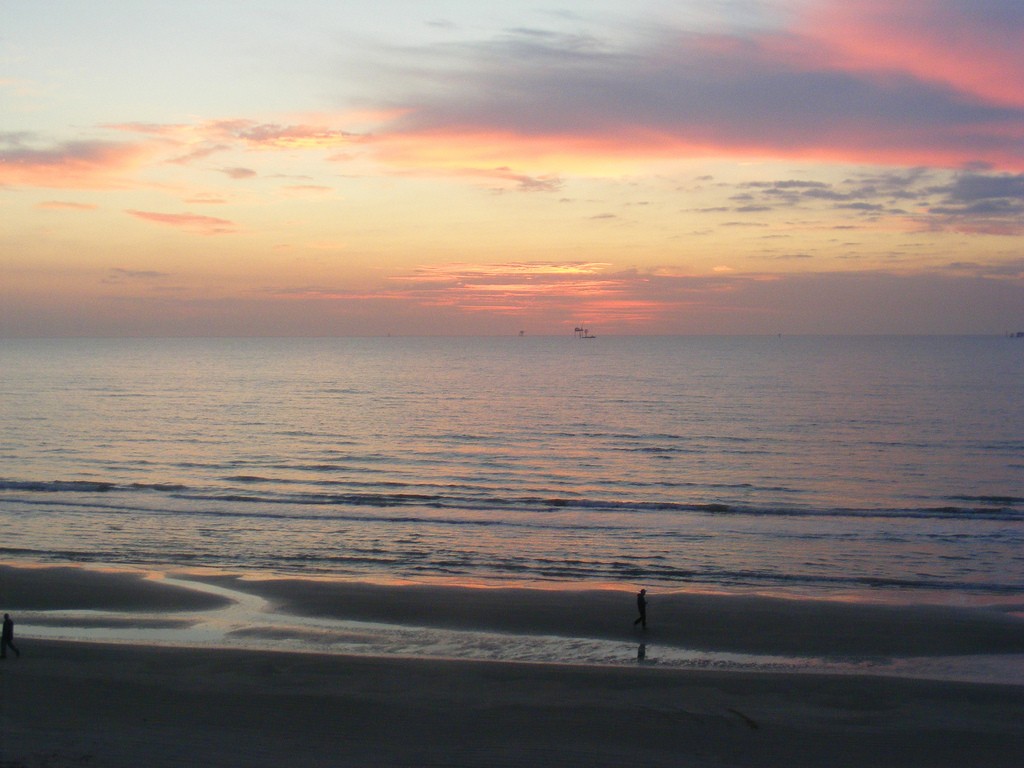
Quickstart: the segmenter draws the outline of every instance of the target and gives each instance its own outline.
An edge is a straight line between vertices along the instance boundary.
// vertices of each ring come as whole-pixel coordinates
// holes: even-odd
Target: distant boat
[[[582,327],[578,326],[574,328],[574,334],[577,338],[584,339],[592,339],[597,337],[590,334],[589,329]]]

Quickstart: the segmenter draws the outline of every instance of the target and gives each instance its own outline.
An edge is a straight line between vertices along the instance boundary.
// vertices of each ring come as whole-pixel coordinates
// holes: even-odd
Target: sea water
[[[210,567],[244,573],[468,584],[589,585],[770,593],[800,596],[975,604],[1020,599],[1024,589],[1024,341],[1001,337],[770,337],[737,338],[667,337],[529,337],[485,338],[0,340],[0,561],[105,564],[151,567]]]

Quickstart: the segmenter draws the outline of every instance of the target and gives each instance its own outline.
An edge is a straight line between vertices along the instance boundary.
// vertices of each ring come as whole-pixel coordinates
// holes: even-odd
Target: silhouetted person
[[[644,663],[646,656],[646,643],[641,643],[638,648],[637,657],[637,663]]]
[[[646,628],[646,605],[647,607],[646,593],[646,589],[641,589],[637,596],[637,605],[639,613],[638,617],[634,622],[634,626],[640,623],[645,630]]]
[[[13,642],[14,624],[9,615],[5,613],[2,628],[2,636],[0,636],[0,658],[7,658],[7,648],[10,647],[14,652],[16,656],[20,657],[20,652]]]

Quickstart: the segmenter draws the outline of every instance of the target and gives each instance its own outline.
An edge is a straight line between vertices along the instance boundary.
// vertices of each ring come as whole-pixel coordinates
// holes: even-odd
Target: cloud
[[[394,279],[409,282],[421,282],[447,281],[462,282],[500,278],[526,281],[542,278],[561,280],[597,275],[606,270],[611,265],[601,262],[568,261],[570,262],[538,261],[534,262],[511,262],[492,264],[474,264],[461,262],[426,265],[420,267],[414,274],[398,277]]]
[[[308,287],[278,292],[277,296],[293,300],[344,301],[387,301],[472,314],[522,315],[549,312],[554,307],[572,307],[581,300],[595,300],[600,297],[612,303],[619,289],[617,278],[605,274],[609,264],[594,262],[509,262],[496,264],[447,263],[420,266],[415,272],[391,277],[392,289],[358,292]]]
[[[961,202],[972,202],[980,200],[999,199],[1011,199],[1024,202],[1024,174],[1012,175],[1008,174],[994,175],[962,174],[947,189],[950,200]]]
[[[208,205],[218,205],[225,204],[228,202],[227,198],[217,194],[209,193],[197,193],[184,200],[188,203]]]
[[[950,264],[943,273],[845,272],[743,273],[722,266],[710,275],[697,275],[670,268],[611,270],[608,264],[576,262],[514,262],[499,264],[456,263],[426,266],[392,280],[393,288],[377,291],[355,291],[306,286],[271,293],[270,299],[303,304],[333,304],[357,315],[359,307],[373,307],[384,316],[410,317],[424,312],[471,318],[482,327],[492,327],[496,317],[549,329],[570,329],[581,320],[597,333],[963,333],[1000,331],[1024,321],[1024,265],[1018,260],[1012,265]],[[792,254],[793,259],[807,259],[805,254]]]
[[[91,211],[99,208],[94,204],[88,204],[66,201],[51,200],[39,203],[36,207],[40,209],[49,210]]]
[[[180,123],[170,124],[133,122],[109,124],[105,127],[115,130],[164,138],[178,142],[240,142],[255,147],[286,148],[334,148],[349,144],[362,138],[357,134],[319,124],[285,124],[264,122],[243,118],[207,120],[197,124]]]
[[[717,186],[724,191],[732,205],[693,209],[694,213],[713,215],[729,212],[740,213],[780,211],[830,211],[852,216],[864,221],[888,220],[905,229],[938,231],[948,229],[967,234],[1009,235],[1024,234],[1024,174],[988,174],[969,172],[960,173],[917,168],[879,173],[854,172],[840,182],[825,182],[784,179],[740,183],[731,188],[724,183]],[[752,222],[742,221],[718,225],[751,226]]]
[[[982,278],[1001,279],[1007,279],[1024,282],[1024,258],[1016,258],[995,264],[989,264],[978,262],[956,262],[948,264],[946,269],[954,273],[961,273]]]
[[[213,217],[188,213],[181,214],[127,210],[126,213],[140,219],[183,229],[204,235],[212,235],[237,232],[237,226],[229,220]]]
[[[1024,174],[1007,174],[993,175],[961,174],[946,186],[935,187],[934,191],[944,196],[942,202],[929,208],[928,212],[934,217],[933,226],[941,226],[966,233],[1014,236],[1024,234]]]
[[[102,141],[76,141],[54,144],[47,147],[32,146],[23,134],[0,134],[0,185],[74,189],[123,187],[128,183],[121,175],[138,166],[152,151],[152,147],[143,144]]]
[[[319,196],[327,194],[331,194],[335,192],[335,188],[326,185],[306,184],[300,185],[287,185],[281,188],[288,193],[299,195],[308,195]]]
[[[254,147],[281,149],[330,149],[348,145],[361,139],[360,135],[319,125],[285,125],[240,119],[238,120],[214,121],[203,126],[204,131],[212,136],[239,141]]]
[[[127,281],[140,281],[162,280],[171,276],[167,273],[149,270],[137,270],[122,268],[111,268],[104,279],[103,283],[119,283]]]
[[[561,317],[566,322],[578,322],[580,318],[599,318],[604,322],[622,327],[650,322],[686,302],[681,296],[658,295],[650,290],[659,277],[631,270],[611,272],[608,264],[593,262],[511,262],[489,265],[451,264],[422,267],[415,273],[394,280],[407,286],[396,290],[394,296],[429,307],[447,308],[471,315],[501,315],[522,317],[551,316]]]
[[[204,160],[216,154],[234,150],[260,151],[313,150],[336,151],[364,140],[360,134],[320,124],[285,124],[264,122],[242,118],[208,120],[193,124],[169,124],[130,122],[105,125],[108,130],[145,135],[161,143],[165,150],[172,149],[176,153],[166,161],[183,166]],[[248,178],[256,173],[250,169],[243,167],[231,167],[218,169],[233,178]]]
[[[230,178],[239,180],[242,179],[252,178],[258,175],[256,171],[250,168],[238,167],[234,167],[230,168],[223,168],[219,170]]]
[[[519,191],[528,192],[555,192],[560,191],[563,187],[563,180],[556,176],[531,176],[523,174],[510,174],[504,177],[515,183]]]
[[[885,70],[905,72],[926,81],[940,81],[961,92],[1007,106],[1024,107],[1024,47],[1020,44],[1024,31],[1024,6],[1017,0],[902,0],[898,4],[887,0],[825,1],[808,4],[801,28],[805,33],[819,38],[831,53],[832,59],[844,67],[862,70]]]
[[[433,176],[440,172],[444,175],[457,178],[478,179],[496,184],[495,189],[499,191],[504,191],[509,188],[523,192],[556,192],[562,190],[564,183],[558,175],[532,175],[516,172],[507,166],[491,168],[453,167],[443,169],[431,168],[429,172]]]
[[[381,289],[308,284],[238,293],[198,292],[175,285],[166,273],[126,268],[110,269],[104,281],[121,283],[117,304],[111,307],[111,290],[73,300],[41,291],[21,297],[8,294],[0,307],[7,332],[14,335],[115,335],[129,332],[162,335],[323,335],[325,327],[338,335],[512,333],[524,327],[530,333],[566,333],[580,322],[600,337],[611,334],[888,333],[1002,333],[1024,327],[1024,262],[1020,258],[989,266],[981,260],[951,262],[941,272],[840,272],[744,273],[724,267],[710,275],[690,274],[678,268],[613,270],[608,264],[557,261],[434,265],[412,271]]]
[[[403,108],[372,137],[375,149],[396,162],[440,166],[497,162],[519,167],[552,167],[572,156],[687,157],[725,154],[953,167],[980,160],[1003,169],[1024,169],[1024,76],[1009,85],[1019,97],[998,97],[968,81],[933,76],[925,60],[911,66],[902,58],[856,56],[841,45],[841,26],[834,37],[798,20],[791,29],[710,34],[664,29],[652,33],[636,29],[626,43],[597,38],[515,30],[495,39],[406,52],[407,58],[395,66],[390,104]],[[911,0],[913,16],[900,27],[901,3],[879,17],[896,25],[892,32],[858,8],[876,9],[876,3],[836,3],[812,3],[820,16],[854,17],[860,28],[874,30],[877,49],[915,35],[931,42],[934,31],[922,27],[930,0]],[[955,20],[980,41],[991,26],[964,2]],[[1017,49],[987,52],[1011,72],[1019,72]],[[1019,41],[1024,29],[1009,3],[997,4],[1010,15]]]

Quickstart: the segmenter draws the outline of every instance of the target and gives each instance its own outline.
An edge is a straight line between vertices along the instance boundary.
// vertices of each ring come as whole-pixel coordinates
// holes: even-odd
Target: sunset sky
[[[1016,0],[567,0],[559,2],[248,0],[144,0],[8,0],[0,6],[0,336],[510,334],[568,334],[581,322],[599,334],[704,333],[1002,333],[1024,329],[1024,4]]]

